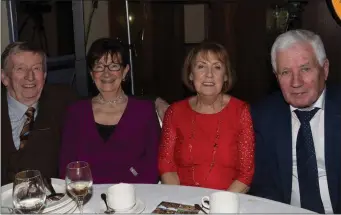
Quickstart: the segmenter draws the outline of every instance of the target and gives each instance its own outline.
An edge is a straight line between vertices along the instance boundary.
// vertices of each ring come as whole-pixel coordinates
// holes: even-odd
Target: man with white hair
[[[252,106],[251,110],[256,137],[255,173],[250,193],[262,197],[304,208],[319,213],[341,213],[341,88],[333,86],[325,86],[329,71],[329,62],[326,56],[324,46],[319,36],[312,32],[305,30],[291,30],[280,35],[273,44],[271,52],[272,66],[280,87],[281,91],[273,94],[257,105]]]

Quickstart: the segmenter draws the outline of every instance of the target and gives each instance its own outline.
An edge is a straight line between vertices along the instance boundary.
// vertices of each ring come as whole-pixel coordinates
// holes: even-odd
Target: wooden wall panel
[[[277,83],[270,64],[270,48],[275,37],[267,32],[266,25],[266,13],[268,8],[275,4],[283,4],[286,0],[269,0],[259,1],[251,0],[217,1],[212,0],[208,23],[208,39],[222,43],[230,53],[232,62],[237,74],[237,83],[231,94],[241,99],[252,103],[258,101],[277,88]],[[183,87],[181,79],[181,69],[184,59],[185,47],[184,43],[183,8],[179,2],[177,4],[149,2],[147,4],[149,18],[145,22],[145,40],[142,45],[142,56],[137,60],[139,67],[135,82],[139,88],[144,88],[145,93],[160,96],[171,102],[181,99],[188,95]],[[324,0],[310,0],[302,14],[302,27],[320,34],[324,42],[331,67],[329,82],[341,83],[341,28],[332,17]],[[110,17],[111,35],[122,35],[126,38],[126,30],[117,21],[115,17],[125,11],[119,8],[118,4],[124,4],[123,0],[110,1],[111,6],[109,10]]]
[[[302,18],[303,24],[303,28],[313,31],[319,34],[325,46],[327,56],[330,62],[330,72],[328,82],[341,84],[341,26],[337,24],[336,20],[332,16],[328,8],[325,0],[311,0],[307,5],[304,10]]]

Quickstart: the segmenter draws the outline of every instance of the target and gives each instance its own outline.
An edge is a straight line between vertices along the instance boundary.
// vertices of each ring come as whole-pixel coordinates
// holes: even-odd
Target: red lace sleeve
[[[176,141],[176,131],[175,126],[173,120],[173,106],[171,105],[167,110],[165,114],[163,122],[163,126],[161,136],[161,142],[159,150],[159,169],[160,175],[161,175],[168,172],[176,172],[177,170],[176,165],[174,162],[174,148]]]
[[[249,109],[249,106],[245,104],[242,109],[240,118],[241,124],[239,136],[238,141],[238,156],[239,162],[238,160],[239,174],[237,180],[247,185],[251,184],[254,172],[254,157],[255,139],[252,121]]]

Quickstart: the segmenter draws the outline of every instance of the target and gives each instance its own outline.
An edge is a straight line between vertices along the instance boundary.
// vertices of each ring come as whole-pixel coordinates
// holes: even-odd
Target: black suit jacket
[[[1,97],[2,102],[1,103],[1,184],[3,185],[12,182],[16,173],[23,170],[30,169],[35,169],[40,170],[43,175],[47,177],[58,177],[59,154],[60,146],[60,136],[63,119],[66,108],[69,104],[77,99],[76,95],[71,89],[66,86],[58,85],[50,85],[46,84],[44,88],[38,103],[38,111],[33,128],[30,134],[27,145],[22,150],[17,150],[14,145],[12,134],[12,130],[8,112],[7,91],[3,89]]]
[[[255,173],[250,193],[262,197],[285,203],[290,204],[291,200],[292,180],[292,140],[291,117],[290,107],[285,101],[281,93],[277,92],[272,95],[262,102],[251,107],[251,112],[256,135],[255,168]],[[329,192],[334,213],[341,213],[341,88],[328,86],[326,90],[325,107],[325,160]]]

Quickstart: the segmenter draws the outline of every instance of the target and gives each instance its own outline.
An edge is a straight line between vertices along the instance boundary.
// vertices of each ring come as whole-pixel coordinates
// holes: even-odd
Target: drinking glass
[[[84,197],[88,194],[89,188],[90,190],[93,183],[93,181],[91,171],[88,163],[83,161],[76,161],[68,164],[66,168],[66,178],[65,180],[67,189],[71,195],[75,197],[78,205],[79,210],[82,215],[83,212],[83,205]]]
[[[41,174],[38,170],[27,170],[18,173],[15,175],[15,179],[13,185],[13,191],[12,196],[14,208],[20,212],[25,214],[40,213],[43,208],[44,208],[45,204],[46,197],[46,193]]]

